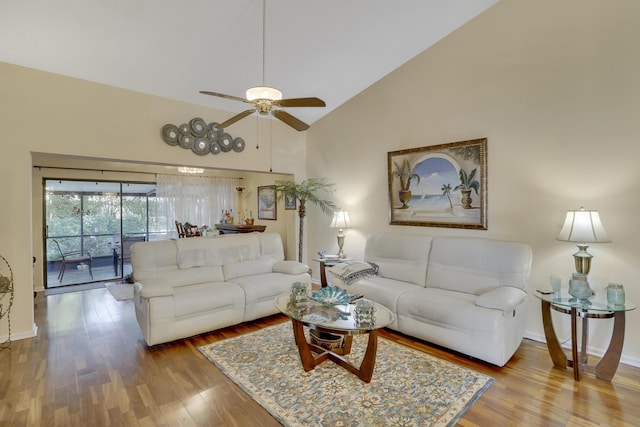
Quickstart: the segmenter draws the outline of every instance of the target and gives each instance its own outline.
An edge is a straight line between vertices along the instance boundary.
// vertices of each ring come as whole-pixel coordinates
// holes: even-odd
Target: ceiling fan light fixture
[[[249,88],[246,92],[246,96],[247,100],[252,101],[256,100],[263,99],[274,101],[282,100],[282,92],[272,87],[260,86]]]
[[[182,166],[177,168],[180,173],[189,174],[199,174],[204,173],[204,168],[186,167]]]

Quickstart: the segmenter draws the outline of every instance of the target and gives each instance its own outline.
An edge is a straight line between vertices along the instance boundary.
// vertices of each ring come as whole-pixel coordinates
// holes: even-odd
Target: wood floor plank
[[[279,426],[278,422],[222,373],[197,350],[198,346],[235,336],[289,320],[278,315],[150,348],[145,345],[136,321],[132,301],[116,301],[105,288],[100,288],[66,294],[45,296],[40,292],[35,301],[35,319],[39,329],[38,337],[13,342],[9,348],[0,352],[0,425],[41,426],[187,426]],[[458,426],[640,426],[640,369],[622,364],[611,383],[600,380],[585,374],[580,382],[575,382],[571,370],[554,367],[544,344],[525,339],[509,364],[500,368],[463,356],[395,332],[383,330],[381,336],[493,377],[495,381],[458,423]]]

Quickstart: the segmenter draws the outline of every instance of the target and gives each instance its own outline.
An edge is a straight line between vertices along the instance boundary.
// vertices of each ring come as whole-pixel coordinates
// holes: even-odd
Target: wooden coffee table
[[[374,324],[364,325],[356,325],[353,313],[355,307],[351,304],[332,307],[323,305],[309,299],[306,310],[295,310],[290,303],[290,293],[285,293],[275,298],[275,306],[284,314],[291,318],[293,327],[295,341],[298,348],[302,364],[305,371],[310,371],[318,365],[328,359],[348,370],[367,383],[371,382],[376,358],[378,329],[385,327],[392,323],[396,317],[391,311],[382,305],[375,303],[376,310]],[[308,329],[344,337],[344,342],[339,351],[327,349],[313,343],[308,342],[304,333],[305,325]],[[368,334],[368,341],[366,350],[360,366],[356,367],[343,356],[350,353],[353,335]]]

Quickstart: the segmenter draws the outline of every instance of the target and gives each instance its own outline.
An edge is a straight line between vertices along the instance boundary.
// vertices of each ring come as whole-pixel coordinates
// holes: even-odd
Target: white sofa
[[[363,277],[350,284],[333,274],[332,285],[343,287],[351,294],[358,293],[387,307],[396,314],[396,320],[389,328],[502,367],[512,356],[520,344],[524,335],[527,293],[525,292],[532,264],[532,251],[528,244],[476,238],[419,236],[413,235],[373,235],[366,240],[365,261],[378,265],[378,275]],[[335,273],[340,268],[330,268],[328,272]]]
[[[310,285],[309,267],[296,261],[285,261],[281,236],[276,233],[250,233],[135,243],[131,249],[131,259],[135,281],[134,288],[135,313],[144,337],[148,345],[163,343],[278,313],[273,301],[275,296],[289,290],[293,282],[304,282]]]

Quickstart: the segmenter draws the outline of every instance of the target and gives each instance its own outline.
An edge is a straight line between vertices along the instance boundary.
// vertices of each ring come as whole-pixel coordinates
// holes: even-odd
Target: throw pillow
[[[378,275],[378,266],[373,263],[354,261],[348,261],[346,262],[339,263],[329,268],[328,271],[341,279],[344,283],[348,285],[361,278]]]

